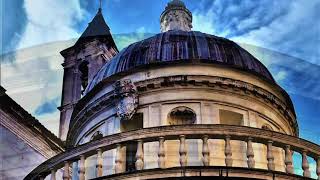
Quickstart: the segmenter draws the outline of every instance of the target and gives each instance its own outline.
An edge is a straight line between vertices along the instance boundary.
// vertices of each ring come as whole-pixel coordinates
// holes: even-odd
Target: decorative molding
[[[144,179],[175,179],[173,178],[180,179],[184,179],[187,177],[191,177],[200,176],[205,179],[237,179],[240,177],[251,177],[257,179],[264,179],[287,180],[302,180],[300,179],[308,180],[312,180],[312,178],[306,178],[298,175],[283,173],[285,172],[262,170],[264,169],[250,169],[242,167],[232,167],[210,166],[194,166],[190,167],[175,167],[164,169],[148,169],[140,171],[123,173],[119,174],[110,175],[94,179],[97,180],[106,180],[104,179],[113,180],[121,180]]]
[[[249,83],[233,79],[214,76],[185,75],[184,75],[180,76],[173,76],[163,77],[145,80],[133,83],[137,89],[138,94],[148,93],[157,90],[161,90],[171,88],[184,88],[188,87],[205,89],[218,90],[230,92],[241,95],[250,97],[256,99],[260,102],[269,104],[276,111],[283,115],[283,117],[289,120],[288,122],[291,127],[296,131],[293,132],[297,137],[299,133],[297,121],[295,119],[291,109],[282,100],[272,93],[262,88]],[[75,142],[75,138],[79,132],[82,127],[90,121],[90,118],[102,109],[116,107],[117,101],[117,94],[114,90],[105,94],[89,104],[84,104],[75,108],[78,110],[74,110],[69,131],[73,134],[68,139],[68,144],[70,145]]]

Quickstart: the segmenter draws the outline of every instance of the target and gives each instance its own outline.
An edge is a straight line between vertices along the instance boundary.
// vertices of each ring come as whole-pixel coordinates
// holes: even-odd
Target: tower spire
[[[98,11],[101,12],[102,8],[102,0],[99,0],[99,7]]]

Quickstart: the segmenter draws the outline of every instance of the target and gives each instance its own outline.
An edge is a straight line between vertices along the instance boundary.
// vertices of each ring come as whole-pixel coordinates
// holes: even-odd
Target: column
[[[53,168],[51,171],[51,176],[50,180],[56,180],[56,172]]]
[[[142,170],[144,166],[143,155],[144,157],[143,146],[143,142],[142,140],[138,140],[137,146],[136,159],[135,166],[137,171],[138,170]]]
[[[309,177],[311,176],[309,168],[309,164],[307,158],[307,152],[308,151],[304,150],[302,152],[302,169],[304,170],[303,175],[305,177]]]
[[[210,164],[210,154],[208,144],[208,137],[209,136],[205,135],[202,140],[203,142],[202,153],[203,157],[202,162],[203,160],[203,165],[205,166],[209,166]]]
[[[320,155],[316,160],[316,164],[317,162],[316,167],[316,173],[318,177],[318,180],[320,180]]]
[[[180,163],[181,167],[183,167],[187,166],[187,157],[186,155],[187,153],[185,141],[185,137],[184,135],[180,135],[180,146],[179,150],[180,158]]]
[[[79,180],[85,180],[85,156],[84,155],[80,155],[79,170]]]
[[[103,167],[102,169],[103,164],[102,151],[100,148],[98,149],[97,150],[97,158],[96,173],[97,177],[101,177],[103,173]]]
[[[285,158],[286,172],[291,174],[295,173],[293,171],[293,166],[292,153],[290,149],[290,145],[286,145],[285,150]]]
[[[164,137],[159,137],[159,146],[158,159],[159,157],[158,162],[159,169],[160,168],[165,168],[165,156],[164,141]]]
[[[66,160],[64,163],[63,179],[64,180],[70,180],[69,165],[69,164]]]
[[[232,152],[231,148],[230,139],[231,138],[228,134],[225,139],[225,163],[227,167],[232,167],[233,160],[232,159]]]
[[[247,141],[247,162],[248,168],[254,168],[255,166],[254,153],[252,145],[252,139],[250,136]]]
[[[116,147],[117,145],[116,150],[115,165],[115,173],[121,173],[122,171],[122,162],[123,160],[121,158],[121,151],[120,153],[121,149],[121,144],[117,144]]]
[[[268,170],[274,171],[275,169],[274,158],[272,150],[273,145],[272,147],[272,145],[273,141],[268,141],[267,146],[267,158],[268,164],[267,162]]]

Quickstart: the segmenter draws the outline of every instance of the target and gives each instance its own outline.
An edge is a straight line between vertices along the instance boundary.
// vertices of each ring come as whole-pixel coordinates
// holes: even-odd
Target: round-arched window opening
[[[265,130],[271,130],[272,132],[273,129],[270,125],[266,124],[264,124],[261,128]]]
[[[195,112],[191,109],[187,107],[177,107],[170,112],[168,116],[168,123],[171,125],[179,125],[190,124],[194,124],[196,120],[196,116]]]
[[[99,131],[97,131],[92,135],[91,140],[92,141],[98,140],[102,138],[103,138],[103,134]]]

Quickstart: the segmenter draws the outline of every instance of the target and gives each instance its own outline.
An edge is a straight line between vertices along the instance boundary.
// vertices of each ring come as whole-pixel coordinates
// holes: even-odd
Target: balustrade
[[[145,166],[143,143],[157,141],[159,142],[158,151],[158,167],[162,169],[166,168],[165,163],[166,151],[164,145],[165,140],[179,140],[179,159],[181,167],[186,167],[188,156],[186,139],[202,139],[202,159],[201,159],[203,166],[210,166],[210,151],[208,143],[209,139],[224,139],[225,143],[224,153],[225,155],[225,167],[232,167],[233,164],[231,141],[246,141],[247,147],[246,151],[247,163],[247,168],[255,168],[255,155],[252,143],[265,144],[267,148],[267,154],[265,158],[267,159],[267,166],[269,171],[276,171],[274,162],[278,160],[274,158],[273,149],[275,147],[279,147],[284,149],[285,155],[284,163],[285,165],[285,172],[289,175],[294,174],[293,165],[293,160],[292,156],[294,151],[298,152],[302,154],[302,161],[303,177],[310,177],[309,163],[307,157],[310,156],[316,160],[316,173],[318,176],[318,180],[320,180],[320,147],[299,138],[299,142],[304,142],[304,144],[297,144],[297,138],[285,135],[279,135],[278,139],[267,139],[272,136],[265,135],[265,138],[261,138],[261,134],[256,136],[254,133],[234,134],[230,131],[224,131],[223,134],[213,133],[211,129],[199,131],[198,134],[193,131],[183,131],[182,126],[180,131],[174,131],[167,134],[157,130],[150,131],[153,136],[149,132],[149,136],[140,136],[128,133],[128,136],[123,135],[124,139],[118,139],[115,135],[113,139],[107,136],[110,140],[105,142],[115,141],[112,143],[100,146],[94,150],[89,145],[87,149],[75,150],[79,155],[72,157],[62,156],[60,166],[61,169],[63,164],[63,180],[71,180],[70,167],[70,163],[78,161],[79,163],[79,169],[78,174],[80,180],[85,180],[85,164],[86,158],[95,155],[97,156],[96,167],[96,176],[100,178],[103,174],[103,158],[102,153],[108,150],[116,149],[114,168],[116,174],[124,172],[125,159],[122,158],[126,155],[122,151],[122,147],[125,147],[126,143],[133,140],[137,141],[136,161],[135,164],[136,170],[143,170]],[[51,171],[51,180],[56,180],[56,173],[59,168],[55,168],[57,165],[48,168],[48,175]],[[44,172],[37,174],[38,180],[46,173]],[[312,152],[311,147],[318,150]],[[292,142],[287,140],[292,138]],[[134,133],[138,135],[143,133]],[[52,162],[60,162],[56,160]]]

